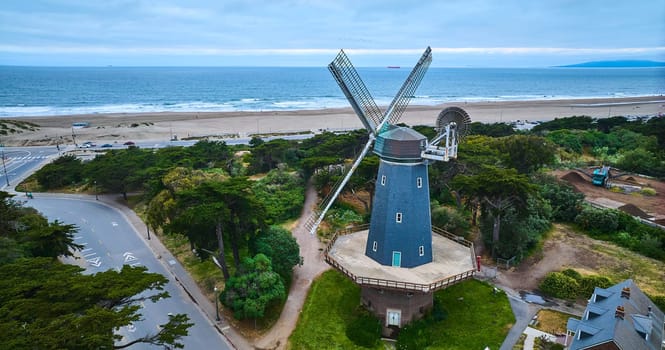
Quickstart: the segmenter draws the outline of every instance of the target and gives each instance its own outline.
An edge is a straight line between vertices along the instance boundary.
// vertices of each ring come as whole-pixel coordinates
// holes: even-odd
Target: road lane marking
[[[114,221],[111,222],[112,226],[118,226],[118,223]]]
[[[81,251],[82,253],[85,252],[92,250],[92,248],[86,248]]]
[[[94,252],[92,253],[90,253],[83,256],[85,257],[92,256],[98,254]]]
[[[139,260],[133,255],[134,254],[130,252],[127,252],[123,253],[124,258],[124,262],[126,263],[132,261]]]

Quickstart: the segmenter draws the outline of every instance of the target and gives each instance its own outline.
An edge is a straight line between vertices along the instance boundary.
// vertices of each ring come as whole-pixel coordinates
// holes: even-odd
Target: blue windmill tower
[[[328,67],[369,134],[368,141],[341,181],[322,205],[317,217],[306,224],[313,234],[328,210],[366,154],[372,149],[380,158],[369,227],[350,232],[337,233],[325,249],[325,260],[361,286],[361,302],[378,316],[384,319],[384,335],[391,336],[392,330],[422,316],[432,305],[434,291],[473,276],[476,266],[472,243],[431,226],[428,164],[434,161],[446,161],[456,157],[458,140],[466,131],[470,118],[465,111],[457,107],[446,108],[438,116],[435,127],[438,133],[431,141],[412,128],[396,125],[421,81],[432,60],[431,49],[428,47],[386,110],[382,114],[345,53],[341,51]]]

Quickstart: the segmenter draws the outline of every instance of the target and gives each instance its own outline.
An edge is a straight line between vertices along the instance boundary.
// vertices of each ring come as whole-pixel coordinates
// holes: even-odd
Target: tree
[[[482,170],[476,175],[459,175],[453,179],[453,186],[463,192],[469,197],[478,199],[483,209],[483,215],[491,215],[493,221],[492,242],[495,243],[499,241],[500,235],[500,228],[502,215],[508,210],[512,208],[525,210],[529,193],[533,192],[535,189],[526,175],[518,174],[515,169],[506,169],[490,166],[484,166]]]
[[[83,178],[83,164],[75,155],[65,155],[58,158],[54,161],[41,168],[36,174],[37,181],[43,189],[51,189],[60,188],[80,182]]]
[[[237,274],[227,281],[224,291],[220,294],[220,301],[225,305],[234,311],[234,318],[241,319],[251,318],[255,319],[263,317],[266,309],[272,303],[282,301],[285,297],[286,293],[284,285],[279,275],[272,270],[270,259],[263,254],[258,254],[253,258],[246,258],[241,269]]]
[[[514,135],[498,139],[498,147],[500,150],[503,161],[508,167],[515,168],[520,174],[529,174],[546,165],[552,164],[555,159],[555,148],[554,144],[542,137],[530,135]]]
[[[186,335],[191,324],[185,314],[174,315],[157,333],[147,334],[131,342],[121,343],[123,337],[115,332],[120,328],[141,320],[140,302],[155,301],[170,296],[162,290],[168,281],[164,276],[147,272],[147,268],[124,266],[121,271],[110,270],[92,275],[83,274],[83,269],[77,266],[63,264],[51,258],[27,258],[0,266],[0,347],[7,349],[31,348],[48,349],[72,349],[125,348],[137,343],[146,343],[161,346],[183,347],[179,340]]]
[[[214,243],[216,243],[219,256],[218,261],[226,280],[230,277],[225,261],[224,235],[230,240],[235,266],[240,266],[240,245],[248,241],[242,239],[248,237],[250,241],[256,234],[265,228],[265,220],[266,214],[265,207],[257,200],[252,191],[252,183],[245,177],[233,177],[223,182],[205,181],[193,188],[176,192],[174,199],[176,203],[170,223],[166,227],[167,231],[185,233],[193,245],[208,250],[215,249]]]
[[[279,226],[271,226],[268,230],[257,238],[256,245],[256,251],[265,255],[270,258],[273,271],[277,272],[288,285],[290,283],[294,266],[301,262],[299,246],[296,240],[289,231]]]

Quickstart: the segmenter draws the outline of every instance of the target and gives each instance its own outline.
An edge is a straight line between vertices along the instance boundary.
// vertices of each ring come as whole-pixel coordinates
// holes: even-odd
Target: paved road
[[[3,164],[0,164],[0,189],[7,190],[9,181],[9,186],[15,186],[26,174],[30,174],[35,169],[43,162],[50,158],[57,157],[59,150],[54,146],[47,146],[43,147],[2,147],[2,154],[4,155]]]
[[[185,349],[228,349],[232,348],[209,320],[187,294],[177,284],[172,274],[168,273],[166,268],[155,256],[148,246],[120,212],[102,203],[91,200],[78,200],[70,198],[60,198],[40,194],[25,203],[37,209],[51,220],[57,219],[63,222],[76,224],[80,229],[75,238],[76,243],[84,245],[84,249],[77,254],[82,258],[73,262],[85,268],[88,273],[120,268],[125,264],[146,266],[150,272],[160,273],[170,279],[165,289],[172,297],[155,302],[145,302],[141,311],[144,320],[129,327],[124,327],[119,331],[128,341],[144,334],[157,332],[159,324],[167,322],[169,313],[186,313],[195,325],[190,328],[188,337],[184,338]],[[140,349],[156,349],[156,347],[144,344]],[[175,260],[167,260],[165,264],[176,264]]]

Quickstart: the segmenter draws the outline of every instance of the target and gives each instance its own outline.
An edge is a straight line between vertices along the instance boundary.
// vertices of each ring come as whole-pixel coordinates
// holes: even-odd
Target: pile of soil
[[[578,185],[580,184],[584,184],[588,182],[584,177],[577,172],[575,171],[570,171],[569,173],[561,177],[561,179],[566,181],[571,184],[576,192],[581,192]]]
[[[645,212],[636,206],[632,204],[629,203],[622,206],[618,208],[618,209],[627,213],[633,216],[636,216],[644,219],[648,219],[652,217],[653,216],[649,215]]]

